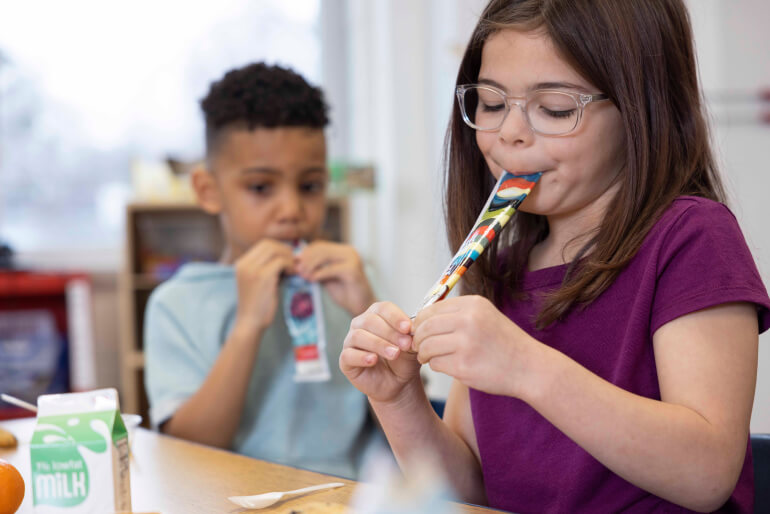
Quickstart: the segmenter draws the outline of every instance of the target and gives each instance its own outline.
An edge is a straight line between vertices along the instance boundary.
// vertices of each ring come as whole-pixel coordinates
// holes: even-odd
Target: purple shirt
[[[681,197],[675,201],[649,233],[637,254],[606,291],[585,309],[574,309],[562,320],[541,331],[535,329],[533,321],[541,304],[535,293],[553,290],[559,286],[567,267],[560,266],[524,273],[523,288],[533,301],[505,300],[499,309],[523,329],[540,341],[562,352],[597,375],[626,390],[647,398],[660,399],[652,337],[657,329],[678,317],[715,305],[737,301],[754,303],[758,310],[758,329],[760,333],[770,327],[770,300],[736,220],[726,207],[713,201],[692,197]],[[633,485],[616,475],[562,433],[526,403],[514,398],[488,394],[470,389],[472,415],[479,447],[485,486],[490,506],[521,513],[630,512],[689,512]],[[746,457],[736,489],[720,512],[752,512],[754,496],[752,460],[748,442]]]

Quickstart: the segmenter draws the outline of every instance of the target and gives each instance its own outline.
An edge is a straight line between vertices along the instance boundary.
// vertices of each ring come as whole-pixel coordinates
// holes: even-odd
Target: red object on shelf
[[[56,327],[63,334],[67,333],[66,293],[67,285],[71,280],[88,278],[85,274],[43,273],[24,271],[1,271],[0,276],[0,310],[5,311],[40,309],[50,310],[56,319]]]
[[[80,273],[43,273],[24,271],[2,271],[0,274],[0,297],[17,296],[28,296],[65,294],[67,285],[72,279],[86,279],[87,275]]]
[[[18,390],[6,390],[0,391],[17,396],[29,395],[24,399],[34,404],[36,394],[68,392],[71,386],[69,365],[66,358],[69,354],[70,344],[68,333],[67,291],[69,283],[74,280],[89,280],[85,273],[62,273],[15,271],[0,271],[0,311],[6,315],[13,313],[23,316],[35,311],[47,311],[53,320],[56,332],[61,341],[64,361],[54,370],[50,370],[53,375],[47,373],[35,375],[35,385],[41,388],[37,391],[32,391],[16,382],[13,374],[5,376],[4,388],[12,388],[16,384]],[[0,401],[0,419],[7,419],[34,416],[34,413]],[[4,341],[13,344],[23,344],[22,348],[28,348],[31,343],[25,338],[30,336],[22,336],[20,341]],[[6,363],[5,367],[0,366],[6,372],[14,373],[12,364]],[[32,380],[29,375],[23,375],[30,371],[20,371],[25,379]],[[23,368],[14,368],[18,371]]]

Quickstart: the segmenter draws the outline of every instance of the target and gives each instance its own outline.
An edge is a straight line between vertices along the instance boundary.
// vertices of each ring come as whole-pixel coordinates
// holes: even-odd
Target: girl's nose
[[[530,128],[525,109],[523,104],[517,101],[513,101],[509,103],[510,109],[499,130],[499,138],[504,142],[508,144],[527,144],[531,141],[534,134]]]

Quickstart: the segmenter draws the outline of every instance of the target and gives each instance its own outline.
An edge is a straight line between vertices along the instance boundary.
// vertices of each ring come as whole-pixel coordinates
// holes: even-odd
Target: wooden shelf
[[[222,242],[218,220],[191,203],[165,203],[145,202],[129,204],[126,209],[125,267],[120,277],[119,285],[121,329],[120,355],[121,377],[121,405],[124,412],[137,413],[143,416],[145,426],[149,423],[148,403],[145,392],[143,375],[144,371],[143,335],[144,311],[151,292],[182,263],[192,260],[214,260],[220,255]]]
[[[153,275],[147,274],[140,274],[136,274],[130,275],[131,285],[132,288],[138,290],[151,290],[158,286],[163,280]]]

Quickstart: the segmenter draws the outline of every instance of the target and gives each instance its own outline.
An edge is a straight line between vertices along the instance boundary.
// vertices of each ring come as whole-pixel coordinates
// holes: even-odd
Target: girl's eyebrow
[[[550,81],[552,82],[540,82],[528,88],[528,91],[533,91],[545,89],[570,89],[579,91],[585,93],[589,93],[588,89],[582,86],[568,82]],[[504,91],[508,91],[503,85],[493,80],[484,78],[478,78],[478,84],[488,84]]]
[[[568,89],[577,90],[584,93],[588,93],[588,89],[582,86],[575,84],[567,82],[543,82],[535,85],[531,90],[550,89]]]

